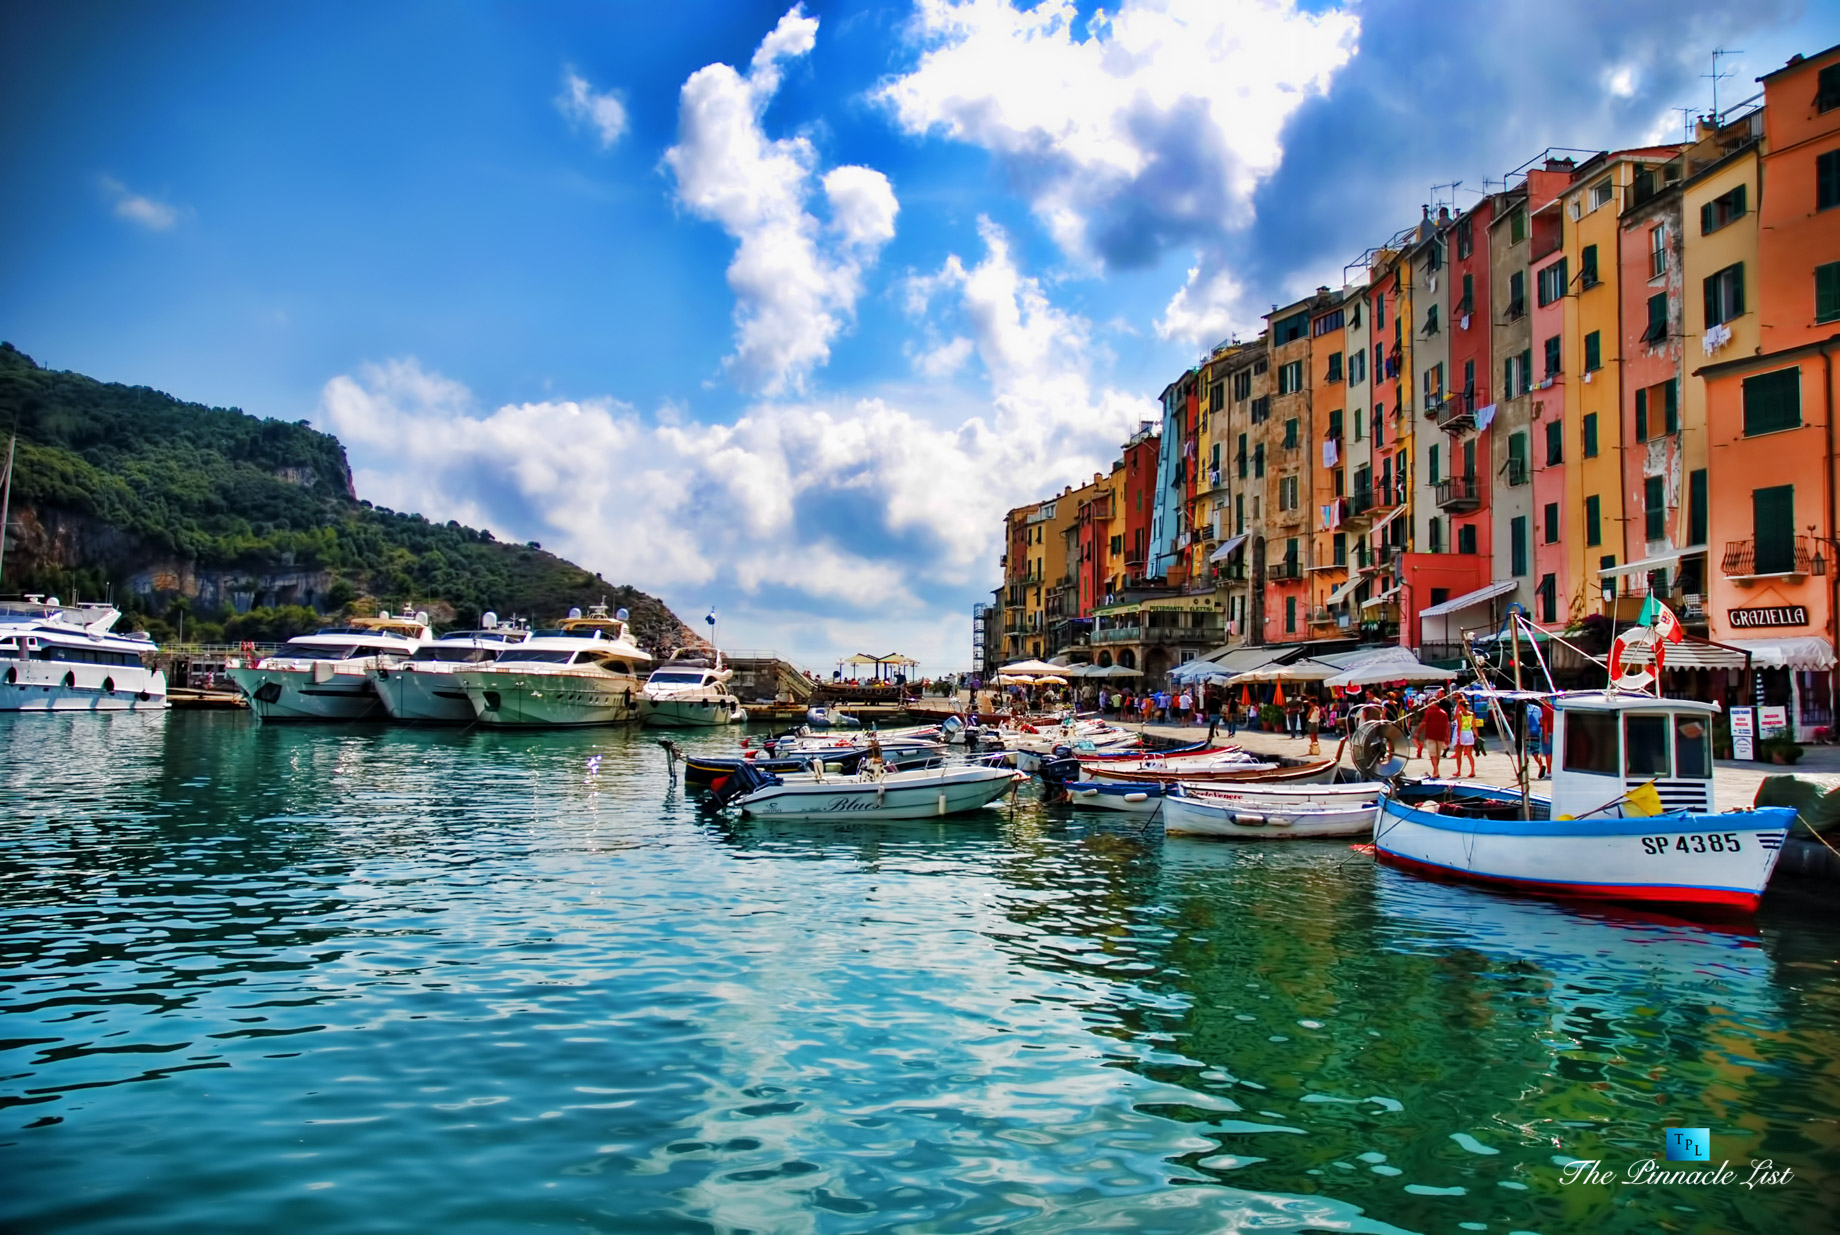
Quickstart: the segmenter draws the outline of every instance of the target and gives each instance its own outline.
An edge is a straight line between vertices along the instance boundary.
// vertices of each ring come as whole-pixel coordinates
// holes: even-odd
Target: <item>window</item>
[[[1313,336],[1319,336],[1343,329],[1344,323],[1344,311],[1339,308],[1314,321],[1313,327]]]
[[[1511,273],[1509,280],[1509,294],[1506,315],[1508,320],[1518,319],[1525,312],[1525,296],[1524,292],[1525,272],[1517,270]]]
[[[1327,365],[1326,382],[1338,382],[1343,380],[1343,354],[1339,352],[1329,354]]]
[[[1601,346],[1601,336],[1599,331],[1592,331],[1584,336],[1584,372],[1592,372],[1602,367]]]
[[[1366,353],[1364,349],[1349,353],[1347,360],[1347,380],[1350,385],[1359,384],[1365,380],[1366,358]]]
[[[1465,218],[1456,229],[1456,254],[1459,260],[1466,259],[1472,255],[1473,249],[1473,219]]]
[[[1248,370],[1239,372],[1233,375],[1233,397],[1235,401],[1243,401],[1251,396],[1252,373]]]
[[[1567,288],[1567,260],[1562,258],[1538,271],[1536,276],[1537,284],[1538,303],[1543,307],[1551,304],[1564,296]]]
[[[1371,428],[1371,441],[1372,449],[1378,450],[1384,447],[1384,404],[1377,402],[1373,410]]]
[[[1509,434],[1507,441],[1507,484],[1518,485],[1526,483],[1528,479],[1528,435],[1520,430]]]
[[[1245,495],[1242,493],[1235,496],[1234,503],[1234,529],[1236,534],[1245,533]]]
[[[1840,62],[1823,68],[1819,72],[1815,105],[1817,112],[1823,113],[1840,106]]]
[[[1297,313],[1273,323],[1272,328],[1272,346],[1280,346],[1303,338],[1308,334],[1309,318],[1307,313]]]
[[[1579,276],[1581,288],[1586,289],[1596,286],[1600,281],[1598,270],[1598,248],[1595,244],[1584,246],[1581,252],[1581,262]]]
[[[1596,458],[1599,454],[1598,431],[1598,418],[1596,413],[1588,413],[1582,417],[1581,427],[1582,431],[1582,458]]]
[[[1677,713],[1674,717],[1675,776],[1685,778],[1711,779],[1713,772],[1710,727],[1705,718]]]
[[[1254,477],[1261,478],[1265,476],[1265,444],[1262,442],[1257,444],[1254,451],[1253,461]]]
[[[1338,498],[1345,496],[1346,492],[1346,478],[1345,471],[1339,467],[1332,471],[1333,481],[1333,495]]]
[[[1564,767],[1565,771],[1616,777],[1620,772],[1619,747],[1619,716],[1613,712],[1593,712],[1580,709],[1566,709],[1564,724]]]
[[[1209,402],[1212,411],[1217,412],[1224,410],[1225,406],[1225,390],[1223,381],[1214,381],[1210,387]]]
[[[1665,478],[1661,476],[1646,477],[1644,484],[1645,536],[1648,541],[1659,541],[1665,539]]]
[[[1290,595],[1285,597],[1285,633],[1295,633],[1297,628],[1297,596]]]
[[[1648,406],[1647,391],[1639,389],[1635,394],[1635,441],[1640,442],[1646,441],[1648,437]]]
[[[1428,407],[1442,399],[1444,388],[1444,364],[1441,362],[1423,371],[1421,375],[1424,404]]]
[[[1647,301],[1647,325],[1641,337],[1641,342],[1655,344],[1665,342],[1668,332],[1668,315],[1667,296],[1664,291],[1649,297]]]
[[[1373,305],[1373,315],[1374,319],[1373,328],[1377,332],[1383,329],[1385,324],[1385,294],[1382,293],[1374,298]]]
[[[1625,716],[1625,773],[1631,777],[1669,776],[1671,765],[1668,749],[1669,716],[1655,714],[1634,714]]]
[[[1428,483],[1434,486],[1441,481],[1440,454],[1440,446],[1434,444],[1429,447],[1428,468],[1429,472]]]
[[[1527,520],[1526,516],[1516,516],[1511,519],[1510,534],[1511,573],[1516,576],[1525,576],[1528,571]]]
[[[1754,563],[1753,572],[1757,574],[1788,574],[1795,569],[1794,485],[1787,485],[1753,490]]]
[[[1701,234],[1709,234],[1722,228],[1747,213],[1747,186],[1740,184],[1726,193],[1703,204],[1700,210]]]
[[[1295,474],[1281,478],[1279,490],[1280,502],[1280,509],[1286,511],[1298,509],[1300,505],[1299,492],[1299,479]]]
[[[1428,520],[1427,537],[1428,551],[1435,553],[1442,552],[1442,521],[1437,517],[1433,516]]]
[[[1328,412],[1326,437],[1333,439],[1341,439],[1343,430],[1343,412],[1339,409]]]
[[[1477,537],[1475,524],[1466,524],[1457,529],[1456,539],[1457,553],[1475,554],[1477,550]]]
[[[1722,270],[1707,278],[1703,285],[1706,326],[1710,327],[1730,321],[1744,313],[1743,264],[1737,263]]]
[[[1462,291],[1458,302],[1453,311],[1457,317],[1466,317],[1473,311],[1474,301],[1474,275],[1466,272],[1462,278]]]
[[[1563,446],[1562,423],[1557,420],[1546,422],[1546,464],[1549,468],[1563,463]]]
[[[1589,192],[1591,209],[1595,210],[1611,204],[1613,197],[1613,183],[1608,177],[1592,186]]]
[[[1294,417],[1288,419],[1285,423],[1285,432],[1283,442],[1284,449],[1295,449],[1300,445],[1299,432],[1299,419]]]
[[[1547,623],[1557,622],[1556,607],[1556,575],[1551,572],[1542,576],[1537,590],[1540,612],[1540,621]]]
[[[1432,305],[1427,309],[1423,333],[1427,336],[1439,333],[1439,313],[1438,306]]]
[[[1560,508],[1557,502],[1545,503],[1543,510],[1544,543],[1551,544],[1558,543],[1560,534]]]
[[[1818,156],[1816,161],[1817,181],[1817,210],[1824,210],[1840,204],[1840,148]]]
[[[1524,208],[1517,208],[1509,217],[1510,244],[1519,244],[1527,239],[1527,220]]]
[[[1464,373],[1463,393],[1473,400],[1475,396],[1475,363],[1473,359],[1465,360]]]
[[[1248,441],[1247,434],[1242,433],[1238,435],[1237,468],[1239,478],[1244,479],[1248,477]]]
[[[1346,534],[1338,532],[1332,536],[1332,563],[1336,566],[1346,566],[1347,538]]]
[[[1840,261],[1817,266],[1814,271],[1815,283],[1815,321],[1820,324],[1840,320]]]
[[[1799,368],[1789,368],[1748,378],[1743,383],[1743,404],[1744,436],[1750,436],[1800,427]]]
[[[1543,377],[1550,380],[1558,377],[1561,373],[1561,337],[1556,335],[1544,340],[1544,366]]]
[[[1689,474],[1688,524],[1687,539],[1690,545],[1706,545],[1708,531],[1708,493],[1707,489],[1708,469],[1696,469]]]
[[[1427,250],[1425,257],[1425,263],[1427,272],[1435,273],[1442,265],[1442,246],[1434,241]]]
[[[1353,440],[1358,441],[1363,440],[1366,415],[1365,410],[1357,408],[1352,411],[1351,416],[1353,428]]]
[[[1219,482],[1221,443],[1217,441],[1211,445],[1210,460],[1210,470],[1217,486]]]
[[[1300,360],[1286,363],[1280,366],[1277,394],[1281,395],[1300,392],[1303,386],[1303,364]]]
[[[1270,396],[1261,396],[1252,400],[1250,407],[1250,419],[1252,423],[1262,423],[1268,419],[1270,414]]]
[[[1585,515],[1585,533],[1587,546],[1599,546],[1602,542],[1601,509],[1601,498],[1595,494],[1585,497],[1584,511]]]
[[[1664,276],[1666,269],[1666,254],[1667,238],[1665,225],[1649,229],[1650,279]]]

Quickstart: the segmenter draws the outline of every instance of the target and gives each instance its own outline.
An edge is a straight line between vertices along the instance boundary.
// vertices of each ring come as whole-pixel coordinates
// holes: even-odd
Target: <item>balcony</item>
[[[1343,522],[1350,522],[1368,517],[1374,510],[1373,490],[1357,488],[1345,498],[1346,508],[1343,514]]]
[[[1525,458],[1510,457],[1505,466],[1504,473],[1505,483],[1510,486],[1518,486],[1527,484],[1530,477],[1530,470],[1528,462]]]
[[[1510,322],[1517,320],[1525,314],[1525,299],[1511,299],[1506,306],[1506,316],[1505,321]]]
[[[1309,615],[1309,621],[1312,626],[1328,626],[1337,624],[1337,615],[1335,611],[1325,607],[1317,607],[1312,609]]]
[[[1303,570],[1299,559],[1285,558],[1272,563],[1269,567],[1267,572],[1269,581],[1295,581],[1303,578]]]
[[[1814,555],[1814,540],[1807,535],[1773,540],[1759,547],[1755,539],[1727,542],[1721,564],[1723,575],[1735,581],[1777,577],[1802,578],[1811,572]]]
[[[1457,513],[1475,510],[1481,503],[1481,485],[1475,476],[1457,476],[1436,482],[1436,504],[1444,511]]]
[[[1092,631],[1091,640],[1093,645],[1141,641],[1143,628],[1137,625],[1130,625]]]
[[[1433,420],[1441,430],[1454,435],[1475,428],[1474,403],[1473,395],[1465,392],[1455,392],[1445,398],[1433,402],[1427,408],[1427,417]]]

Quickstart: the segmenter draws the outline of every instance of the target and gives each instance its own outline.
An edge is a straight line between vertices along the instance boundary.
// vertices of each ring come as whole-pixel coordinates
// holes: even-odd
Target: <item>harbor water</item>
[[[244,714],[15,716],[1,716],[0,1229],[39,1232],[929,1231],[1804,1231],[1833,1229],[1840,1206],[1840,927],[1788,902],[1738,930],[1623,917],[1420,881],[1337,842],[1254,844],[1167,839],[1133,819],[1042,807],[1029,795],[973,817],[912,824],[765,825],[713,816],[668,780],[665,757],[648,734],[623,730],[534,733],[258,724]],[[1586,1158],[1617,1174],[1663,1155],[1667,1127],[1705,1128],[1738,1183],[1564,1183],[1565,1163]],[[1742,1186],[1765,1158],[1786,1180]],[[679,742],[729,750],[731,730]]]

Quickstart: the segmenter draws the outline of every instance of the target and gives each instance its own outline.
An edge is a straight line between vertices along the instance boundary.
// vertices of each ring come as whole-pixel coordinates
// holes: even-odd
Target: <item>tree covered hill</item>
[[[617,586],[532,544],[500,543],[488,532],[377,507],[357,498],[342,443],[302,422],[287,423],[181,401],[161,392],[43,368],[8,343],[0,343],[0,434],[18,423],[9,538],[0,585],[7,593],[40,590],[99,599],[106,587],[133,622],[165,637],[184,611],[189,635],[260,639],[287,637],[338,610],[409,604],[457,624],[473,624],[486,609],[543,622],[597,601],[631,609],[635,634],[655,647],[678,646],[694,636],[661,601],[627,586]]]

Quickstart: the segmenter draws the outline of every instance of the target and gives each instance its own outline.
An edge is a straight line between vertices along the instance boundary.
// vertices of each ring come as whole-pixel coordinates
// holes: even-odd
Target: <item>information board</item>
[[[1732,707],[1729,712],[1732,747],[1732,758],[1739,760],[1751,760],[1755,758],[1755,743],[1754,712],[1751,707]]]

